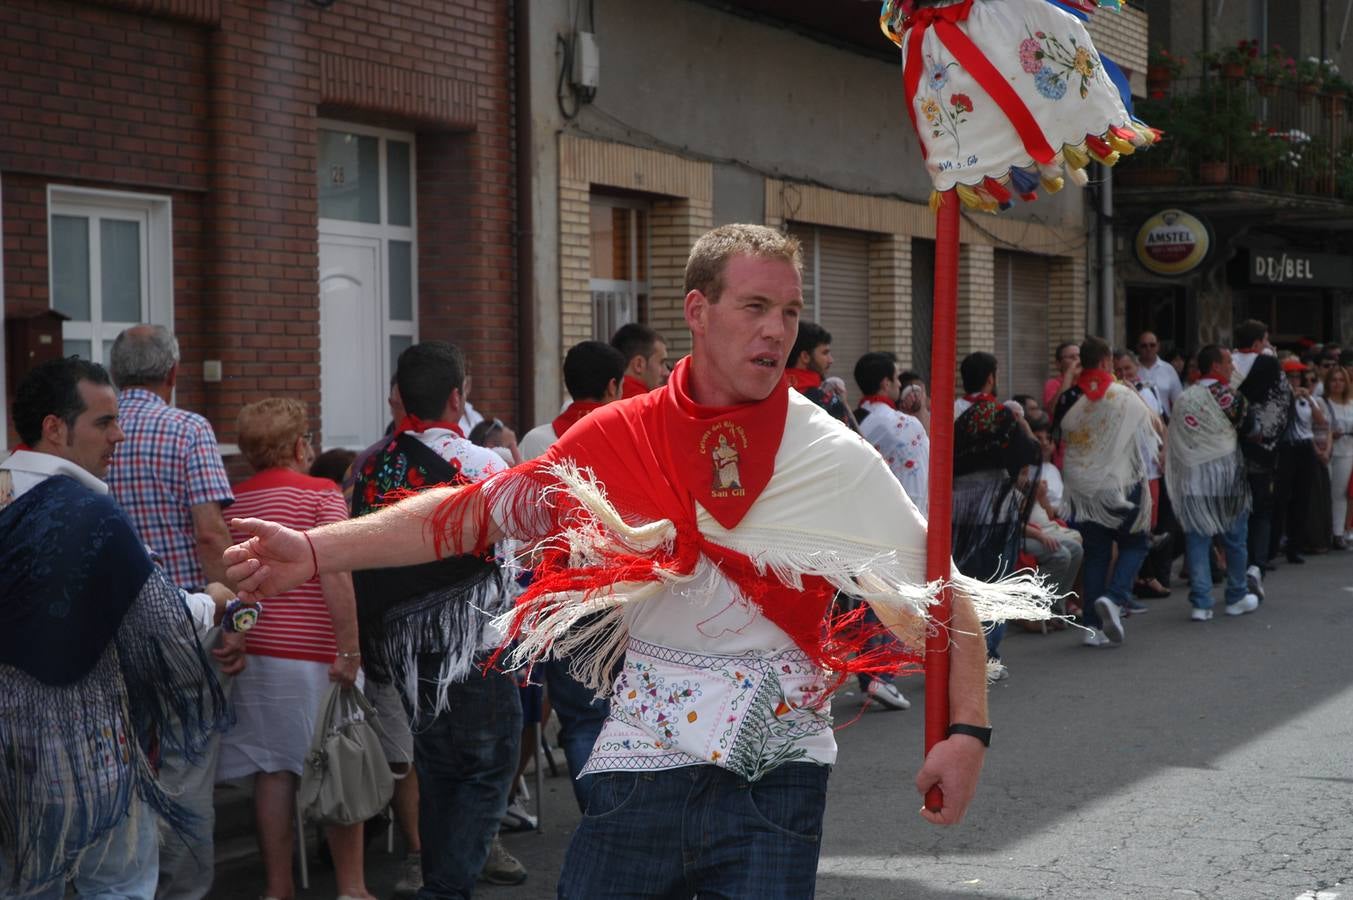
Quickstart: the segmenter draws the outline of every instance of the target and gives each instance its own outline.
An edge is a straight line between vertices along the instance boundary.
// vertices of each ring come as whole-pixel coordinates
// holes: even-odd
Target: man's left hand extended
[[[221,646],[214,648],[211,652],[218,662],[221,674],[232,676],[238,674],[246,667],[246,638],[245,634],[221,631]]]
[[[916,778],[917,789],[923,797],[932,786],[938,786],[943,794],[943,808],[938,812],[932,812],[922,807],[921,814],[926,820],[939,825],[954,825],[961,821],[975,793],[986,749],[979,740],[969,735],[955,735],[936,744],[927,755],[926,759]]]

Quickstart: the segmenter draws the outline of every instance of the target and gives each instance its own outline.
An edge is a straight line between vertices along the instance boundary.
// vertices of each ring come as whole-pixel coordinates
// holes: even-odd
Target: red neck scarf
[[[422,420],[412,414],[406,414],[397,425],[394,432],[394,436],[407,432],[420,433],[433,429],[445,429],[453,432],[460,437],[464,439],[464,434],[458,423],[435,420]]]
[[[861,405],[868,403],[874,403],[884,405],[895,410],[898,404],[892,399],[880,394],[871,394],[862,397],[860,401]]]
[[[560,415],[553,420],[552,425],[557,438],[561,437],[575,424],[587,414],[604,406],[599,401],[574,401],[562,411]]]
[[[801,392],[818,387],[822,384],[822,376],[814,370],[790,367],[786,369],[785,373],[789,386]]]
[[[1113,374],[1101,369],[1090,369],[1082,372],[1076,384],[1092,402],[1096,402],[1103,398],[1115,380]]]
[[[648,394],[651,390],[646,383],[631,375],[626,374],[623,378],[622,383],[622,399],[628,399]]]
[[[992,394],[981,392],[966,394],[963,399],[973,404],[985,401],[993,403],[998,402],[996,396]]]

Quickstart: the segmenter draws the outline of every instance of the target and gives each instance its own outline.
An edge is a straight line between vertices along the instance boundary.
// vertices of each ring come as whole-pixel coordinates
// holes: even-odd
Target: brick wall
[[[911,367],[912,329],[912,237],[908,235],[882,235],[871,240],[870,249],[869,294],[869,329],[872,346],[890,349],[897,354],[901,367],[905,369]]]
[[[989,245],[964,244],[961,248],[959,260],[959,276],[956,349],[956,359],[960,361],[967,355],[976,351],[993,352],[995,337],[994,317],[995,307],[995,293],[994,248]]]
[[[6,311],[48,305],[45,186],[50,182],[172,194],[174,207],[175,324],[185,356],[179,401],[210,416],[224,441],[233,441],[233,420],[242,403],[283,391],[319,407],[319,326],[316,157],[317,116],[372,123],[418,132],[420,337],[452,340],[466,347],[475,375],[475,404],[503,417],[518,408],[513,226],[514,205],[507,5],[496,0],[347,0],[325,11],[301,2],[190,0],[5,0],[0,6],[0,34],[8,61],[0,75],[0,168],[4,181]],[[214,386],[200,383],[201,362],[221,359],[227,380]]]

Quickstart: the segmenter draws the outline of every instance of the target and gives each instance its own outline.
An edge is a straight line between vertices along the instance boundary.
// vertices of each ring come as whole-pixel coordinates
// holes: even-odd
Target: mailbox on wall
[[[7,390],[11,397],[17,385],[24,375],[37,365],[63,356],[62,324],[68,317],[54,310],[46,309],[28,316],[7,317],[5,321],[6,350],[5,354]]]

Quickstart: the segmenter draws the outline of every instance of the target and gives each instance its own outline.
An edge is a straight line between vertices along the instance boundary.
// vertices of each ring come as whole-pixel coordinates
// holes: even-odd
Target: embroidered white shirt
[[[861,405],[869,413],[860,424],[860,433],[880,454],[923,516],[927,511],[928,463],[930,452],[929,438],[919,419],[881,403],[868,402]]]

